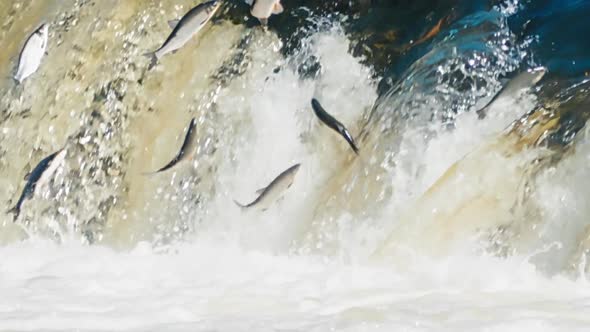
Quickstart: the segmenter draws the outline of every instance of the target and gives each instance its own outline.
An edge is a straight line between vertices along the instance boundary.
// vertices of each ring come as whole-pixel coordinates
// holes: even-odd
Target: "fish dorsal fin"
[[[175,20],[170,20],[169,19],[168,24],[171,29],[175,29],[178,25],[180,21],[179,19],[173,19]]]
[[[277,14],[281,14],[284,10],[284,9],[279,1],[278,1],[274,4],[272,13],[276,15]]]
[[[28,172],[24,177],[23,179],[24,181],[28,181],[30,179],[31,173],[32,172]]]
[[[257,193],[255,194],[260,195],[268,188],[266,187],[264,187],[259,189],[255,192]]]

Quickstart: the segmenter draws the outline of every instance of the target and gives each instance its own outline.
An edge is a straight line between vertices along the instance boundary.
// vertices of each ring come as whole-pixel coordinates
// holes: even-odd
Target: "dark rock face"
[[[301,40],[311,31],[316,31],[321,28],[319,20],[310,18],[328,17],[333,18],[340,17],[344,29],[350,36],[353,55],[365,58],[366,63],[373,67],[377,76],[388,75],[397,75],[423,53],[431,41],[436,39],[439,33],[447,28],[465,14],[481,9],[488,9],[492,5],[489,1],[479,0],[469,1],[447,0],[283,0],[284,14],[272,16],[269,21],[269,28],[277,33],[284,43],[283,53],[290,54],[300,47]],[[219,18],[252,27],[259,25],[258,21],[249,15],[249,7],[244,1],[235,1],[227,4]]]

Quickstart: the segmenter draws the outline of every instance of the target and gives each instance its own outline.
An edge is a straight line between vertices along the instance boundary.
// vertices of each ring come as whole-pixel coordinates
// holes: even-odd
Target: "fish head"
[[[322,106],[317,99],[313,98],[312,97],[311,103],[312,107],[316,112],[319,111],[324,111],[323,107]]]
[[[288,187],[290,187],[293,183],[295,179],[295,177],[300,168],[301,164],[299,163],[297,164],[296,164],[289,169],[287,173],[288,181]]]
[[[295,165],[291,167],[293,173],[297,173],[300,168],[301,164],[299,163],[295,164]]]
[[[41,34],[45,36],[48,35],[49,26],[50,25],[46,23],[42,23],[38,29],[38,30]]]
[[[67,154],[67,150],[66,148],[63,148],[57,152],[55,159],[58,163],[62,163],[64,161]]]
[[[264,24],[269,17],[274,14],[279,14],[283,12],[282,6],[279,0],[255,0],[251,6],[251,12],[250,10],[251,15],[257,18]]]
[[[210,12],[214,11],[218,9],[222,2],[223,1],[217,0],[213,0],[208,3],[208,11]]]
[[[312,107],[316,108],[314,107],[321,107],[321,105],[317,99],[313,98],[312,99],[311,101]]]
[[[544,76],[547,72],[547,69],[544,67],[538,67],[536,68],[530,69],[529,72],[532,76],[532,81],[533,85],[538,83]]]
[[[280,0],[276,0],[273,6],[272,13],[276,15],[283,13],[284,9],[282,5],[281,4]]]

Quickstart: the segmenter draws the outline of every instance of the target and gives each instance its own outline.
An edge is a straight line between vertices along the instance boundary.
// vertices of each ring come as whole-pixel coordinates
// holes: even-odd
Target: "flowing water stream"
[[[225,3],[218,16],[181,50],[164,57],[152,71],[144,54],[157,48],[170,32],[167,21],[180,16],[200,1],[17,0],[0,2],[0,76],[0,177],[0,207],[7,210],[15,204],[25,184],[23,177],[43,158],[65,146],[67,158],[50,183],[24,204],[18,221],[0,212],[0,331],[587,331],[590,324],[590,291],[587,258],[590,247],[590,133],[586,128],[590,105],[589,46],[563,32],[562,44],[550,44],[556,26],[590,11],[584,1],[533,3],[525,1],[431,1],[432,13],[411,22],[393,9],[423,6],[421,0],[412,5],[390,1],[361,1],[351,7],[334,0],[334,7],[314,1],[284,1],[286,13],[271,19],[268,31],[254,24],[244,3]],[[42,22],[50,23],[49,46],[38,71],[19,86],[11,80],[24,39]],[[515,71],[540,66],[550,70],[540,85],[522,97],[500,99],[481,120],[476,113]],[[275,176],[296,162],[302,165],[290,190],[267,211],[242,211],[232,201],[249,202]],[[357,157],[339,136],[320,124],[311,109],[310,98],[316,98],[356,136],[361,151]],[[162,167],[178,153],[191,118],[197,118],[197,148],[195,157],[162,174],[146,174]],[[383,25],[383,12],[405,25]]]

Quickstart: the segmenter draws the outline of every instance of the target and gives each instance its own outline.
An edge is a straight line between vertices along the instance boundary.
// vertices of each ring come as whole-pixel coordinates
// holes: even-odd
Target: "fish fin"
[[[489,109],[499,100],[503,99],[505,96],[509,94],[508,88],[507,90],[507,85],[508,83],[503,83],[503,84],[502,88],[493,95],[493,96],[483,107],[476,111],[477,115],[480,120],[485,118]],[[509,82],[509,80],[505,81]]]
[[[8,76],[10,77],[6,77],[11,80],[15,83],[16,87],[17,86],[21,84],[21,80],[20,82],[15,76]]]
[[[16,206],[6,211],[7,214],[13,214],[13,222],[16,222],[20,214],[20,208],[19,210],[18,206]]]
[[[31,172],[29,172],[24,176],[23,180],[25,181],[28,181],[31,175]]]
[[[497,101],[498,100],[502,99],[506,95],[506,91],[505,86],[496,93],[488,103],[478,110],[476,112],[480,120],[485,118],[489,110]]]
[[[273,9],[272,13],[276,15],[276,14],[280,14],[283,13],[284,9],[280,2],[276,2],[273,7]]]
[[[258,189],[255,193],[258,195],[262,194],[267,188],[268,187],[266,187]]]
[[[263,27],[267,27],[268,25],[268,18],[260,18],[258,19],[260,23]]]
[[[152,70],[157,64],[158,63],[158,59],[155,52],[151,52],[143,54],[146,57],[150,59],[150,63],[148,66],[148,70]]]
[[[178,19],[173,19],[175,20],[170,20],[169,19],[168,24],[171,29],[175,29],[179,23],[181,21]]]
[[[482,120],[486,117],[488,109],[489,109],[489,105],[488,105],[476,111],[477,116],[478,114],[478,119]]]
[[[525,98],[526,94],[520,94],[516,99],[516,103],[521,103]]]

